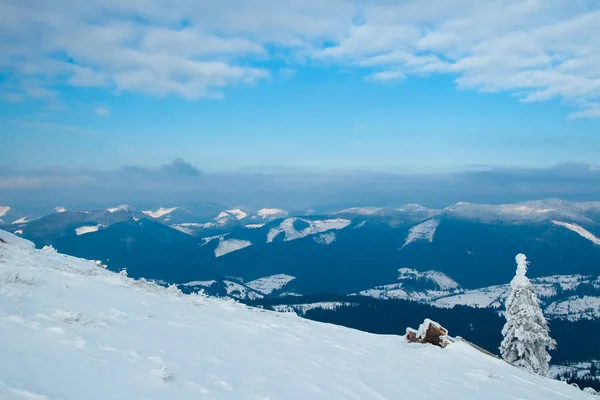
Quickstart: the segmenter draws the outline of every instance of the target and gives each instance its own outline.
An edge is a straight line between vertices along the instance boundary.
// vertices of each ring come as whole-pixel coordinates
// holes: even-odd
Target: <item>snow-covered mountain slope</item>
[[[218,245],[214,252],[215,253],[215,257],[219,257],[224,255],[244,248],[253,245],[250,241],[245,240],[231,239],[224,239],[221,237]]]
[[[0,399],[191,399],[397,399],[496,399],[519,398],[532,400],[587,399],[588,395],[567,384],[533,375],[487,355],[462,342],[453,343],[444,349],[429,345],[409,344],[400,336],[379,336],[337,326],[312,322],[293,315],[248,308],[238,303],[196,295],[183,295],[174,288],[164,288],[142,280],[138,281],[107,271],[88,261],[50,252],[35,250],[25,241],[2,232],[0,246],[0,353],[6,362],[0,363]]]
[[[276,237],[282,233],[284,234],[284,241],[290,241],[303,238],[307,236],[316,234],[332,230],[337,230],[342,229],[350,225],[351,221],[346,219],[339,218],[335,219],[321,220],[314,220],[295,218],[288,218],[281,222],[279,226],[274,227],[269,230],[267,237],[267,243],[272,242]],[[297,229],[295,224],[299,222],[305,225],[303,228]]]
[[[408,235],[402,248],[414,242],[422,240],[425,241],[433,242],[434,235],[437,228],[439,224],[439,221],[435,219],[430,219],[412,227],[409,231]]]
[[[381,299],[403,299],[427,303],[439,298],[449,296],[455,293],[461,293],[462,290],[456,282],[446,275],[438,271],[429,271],[421,272],[408,268],[400,268],[398,278],[399,282],[387,285],[378,286],[371,289],[363,290],[358,294]]]
[[[584,228],[576,224],[563,222],[554,220],[553,219],[552,223],[566,228],[572,231],[589,240],[596,245],[600,245],[600,239],[590,232]]]
[[[245,286],[249,287],[263,294],[268,295],[275,291],[279,291],[286,285],[290,282],[296,278],[290,275],[282,274],[278,274],[270,276],[261,278],[245,283]]]
[[[155,211],[147,210],[142,212],[147,215],[153,218],[159,218],[164,216],[176,210],[178,208],[176,207],[168,208],[160,207]]]

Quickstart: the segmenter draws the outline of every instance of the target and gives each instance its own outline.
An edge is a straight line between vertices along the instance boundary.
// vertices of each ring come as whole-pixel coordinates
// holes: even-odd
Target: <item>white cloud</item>
[[[110,110],[107,108],[103,107],[99,107],[95,109],[96,114],[100,116],[109,116],[110,114]]]
[[[304,66],[307,60],[360,68],[368,81],[397,81],[413,75],[447,74],[454,77],[459,88],[490,92],[508,91],[516,94],[524,103],[559,98],[582,108],[570,117],[593,117],[598,115],[596,104],[600,96],[600,4],[585,0],[558,2],[535,0],[439,0],[423,1],[297,0],[227,0],[216,2],[153,0],[120,1],[116,0],[59,0],[52,2],[32,0],[0,2],[0,73],[10,74],[3,92],[17,93],[27,98],[56,99],[58,86],[67,84],[79,87],[104,87],[118,91],[133,91],[158,96],[173,95],[192,100],[202,97],[220,97],[224,87],[253,84],[273,75]],[[285,68],[271,71],[263,65],[273,58],[288,64]]]

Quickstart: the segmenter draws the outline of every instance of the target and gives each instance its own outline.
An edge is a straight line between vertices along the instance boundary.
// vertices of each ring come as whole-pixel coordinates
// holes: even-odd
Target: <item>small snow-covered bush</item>
[[[168,295],[180,297],[184,295],[183,294],[181,290],[175,284],[171,284],[166,288],[165,293]]]

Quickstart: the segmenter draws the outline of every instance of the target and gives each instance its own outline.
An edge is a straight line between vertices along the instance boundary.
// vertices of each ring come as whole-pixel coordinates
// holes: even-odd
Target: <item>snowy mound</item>
[[[477,399],[496,400],[514,398],[533,400],[588,399],[588,395],[565,383],[542,378],[511,366],[462,342],[453,343],[444,349],[429,345],[409,344],[400,336],[367,334],[356,330],[306,320],[293,315],[248,308],[235,302],[195,295],[183,295],[173,287],[164,288],[143,280],[137,281],[101,268],[92,262],[52,252],[43,252],[21,244],[26,241],[0,231],[0,327],[2,334],[0,353],[6,362],[0,363],[0,399],[61,399],[65,400],[146,399],[376,399]]]
[[[346,219],[311,220],[296,218],[288,218],[281,222],[279,226],[270,229],[267,236],[267,243],[271,243],[276,237],[282,233],[284,233],[284,241],[289,241],[303,238],[307,236],[316,234],[332,230],[337,230],[342,229],[350,225],[351,221]],[[298,230],[293,226],[296,221],[300,221],[307,225],[305,228]]]

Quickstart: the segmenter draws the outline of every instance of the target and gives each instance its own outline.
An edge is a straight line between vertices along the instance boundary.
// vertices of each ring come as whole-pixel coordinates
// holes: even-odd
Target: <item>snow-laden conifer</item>
[[[547,350],[555,348],[556,342],[550,337],[548,325],[540,307],[534,287],[526,276],[528,262],[524,254],[516,255],[517,267],[516,275],[511,282],[511,292],[506,302],[506,322],[503,328],[502,333],[504,338],[501,344],[500,349],[503,359],[515,365],[541,375],[548,376],[548,365],[551,358]]]

